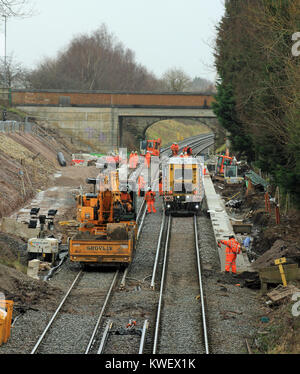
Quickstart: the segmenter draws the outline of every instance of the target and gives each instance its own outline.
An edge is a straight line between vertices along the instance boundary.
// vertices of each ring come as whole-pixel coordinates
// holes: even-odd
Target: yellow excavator
[[[134,253],[137,235],[136,212],[136,193],[132,187],[127,183],[120,183],[119,178],[118,171],[111,171],[100,175],[99,179],[88,179],[86,183],[94,185],[94,193],[81,194],[76,197],[77,207],[77,220],[80,224],[78,231],[69,241],[69,254],[71,262],[78,262],[84,265],[89,264],[94,264],[128,266],[132,261]]]

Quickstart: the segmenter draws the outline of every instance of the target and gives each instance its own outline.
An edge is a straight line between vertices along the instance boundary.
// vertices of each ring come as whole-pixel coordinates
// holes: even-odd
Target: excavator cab
[[[141,141],[140,148],[141,154],[144,155],[148,152],[153,156],[160,156],[161,140],[162,139],[158,139],[156,140],[145,140]]]
[[[216,175],[224,175],[224,167],[232,165],[233,159],[232,157],[224,155],[218,155],[217,158],[218,156],[216,167]]]

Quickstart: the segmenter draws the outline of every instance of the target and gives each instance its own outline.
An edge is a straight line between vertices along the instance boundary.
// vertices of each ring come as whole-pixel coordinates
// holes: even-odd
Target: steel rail
[[[183,141],[179,143],[179,152],[186,146],[190,146],[196,148],[200,146],[203,142],[207,142],[208,140],[214,140],[215,139],[215,135],[213,134],[207,134],[209,135],[201,136],[202,137],[196,136],[197,137],[188,138]],[[173,155],[172,154],[169,147],[165,147],[161,152],[163,154],[169,152],[168,155],[169,156]],[[212,145],[215,142],[213,141]]]
[[[199,250],[198,239],[197,218],[198,217],[194,216],[194,223],[195,241],[195,245],[197,260],[198,275],[200,292],[201,305],[202,313],[202,321],[203,327],[204,339],[206,354],[209,354],[208,338],[207,333],[207,327],[206,318],[204,297],[202,280],[201,267],[201,262]]]
[[[91,337],[86,349],[85,354],[88,354],[92,345],[94,341],[94,338],[95,336],[101,321],[106,308],[108,302],[111,295],[112,291],[117,279],[119,272],[119,270],[117,270],[115,274],[105,300],[99,316],[94,329]]]
[[[37,350],[45,336],[52,324],[60,310],[64,304],[70,293],[74,287],[77,281],[82,273],[82,269],[77,275],[73,282],[71,286],[64,297],[59,306],[55,312],[52,317],[42,334],[38,340],[36,344],[31,352],[31,354],[35,354]]]
[[[163,217],[162,221],[161,226],[159,237],[157,245],[156,254],[153,270],[151,284],[150,286],[154,291],[155,287],[155,279],[158,262],[160,250],[162,238],[164,228],[165,224],[165,213],[163,209]]]
[[[210,138],[215,137],[215,134],[213,133],[209,133],[207,134],[202,134],[196,135],[192,137],[187,138],[180,142],[178,142],[179,147],[182,148],[187,145],[189,145],[198,141],[199,141]],[[161,152],[164,153],[169,150],[170,146],[171,148],[172,143],[169,144],[165,146],[166,147],[161,148]]]
[[[159,329],[159,325],[160,321],[162,304],[163,294],[164,284],[166,269],[167,262],[168,248],[170,232],[171,224],[171,216],[169,216],[167,233],[165,245],[165,250],[163,268],[161,279],[161,283],[159,301],[158,305],[156,322],[154,339],[153,350],[152,354],[156,354],[158,341]]]
[[[139,354],[143,354],[144,350],[145,343],[146,339],[146,334],[149,326],[149,322],[150,321],[146,320],[144,322],[142,333],[140,344],[139,350]]]
[[[144,200],[140,207],[136,218],[136,222],[138,222],[142,213],[142,210],[145,204],[145,200]]]
[[[97,354],[102,354],[103,351],[107,341],[109,334],[110,331],[113,325],[112,319],[111,321],[110,319],[107,323],[106,327],[103,334],[100,345],[98,349]]]
[[[196,149],[196,156],[198,155],[206,149],[212,146],[213,144],[214,146],[214,142],[209,142],[208,144],[208,142],[203,145],[205,146],[201,145],[201,147],[198,151],[198,149],[200,146],[194,148],[195,151]]]
[[[141,223],[139,226],[138,232],[137,235],[137,241],[138,241],[140,237],[140,233],[141,234],[145,219],[146,215],[147,209],[145,202],[145,199],[143,205],[144,207],[145,205],[145,208],[142,216]]]
[[[145,220],[147,209],[146,205],[145,208],[142,218],[141,223],[138,230],[136,242],[138,242],[143,226]],[[125,269],[120,285],[120,289],[124,289],[126,284],[126,278],[128,273],[130,269],[131,264]],[[144,206],[144,203],[143,204]]]

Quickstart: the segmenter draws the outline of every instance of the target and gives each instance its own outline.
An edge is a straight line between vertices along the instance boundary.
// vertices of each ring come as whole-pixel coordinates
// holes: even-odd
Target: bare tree
[[[146,68],[136,62],[134,52],[127,48],[110,33],[105,25],[103,25],[90,35],[83,34],[74,38],[65,49],[60,52],[56,58],[48,58],[42,61],[37,68],[32,71],[28,77],[32,87],[38,89],[73,89],[88,90],[151,91],[159,89],[159,81],[153,74],[148,72]]]
[[[0,86],[5,86],[15,88],[27,88],[29,84],[27,80],[28,71],[24,68],[20,62],[15,61],[14,56],[9,56],[5,62],[3,58],[0,59]]]
[[[30,0],[0,0],[0,16],[13,17],[25,17],[33,15],[33,8],[32,4]]]
[[[169,91],[173,91],[177,92],[181,91],[186,91],[190,85],[191,81],[191,79],[182,69],[178,68],[171,68],[164,73],[162,79],[165,84],[166,89]]]
[[[195,77],[191,82],[188,88],[188,90],[193,92],[196,91],[204,93],[214,93],[215,91],[214,83],[209,80],[199,77]]]

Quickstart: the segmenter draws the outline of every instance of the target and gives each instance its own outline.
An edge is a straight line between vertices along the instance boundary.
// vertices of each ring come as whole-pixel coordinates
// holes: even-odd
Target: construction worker
[[[138,179],[138,196],[140,197],[144,197],[145,193],[145,190],[144,190],[146,183],[144,178],[141,174]]]
[[[163,185],[162,180],[162,176],[160,173],[159,180],[159,195],[162,196],[163,196]]]
[[[225,265],[225,273],[229,273],[231,268],[232,273],[235,274],[237,273],[236,268],[236,261],[237,253],[238,255],[241,251],[241,247],[240,243],[236,240],[234,236],[230,236],[228,240],[219,240],[218,242],[218,246],[221,247],[221,243],[222,244],[226,245],[225,254],[226,252]]]
[[[147,152],[145,156],[145,166],[148,168],[150,168],[151,156],[150,152]]]
[[[134,152],[132,151],[129,157],[129,168],[133,169],[134,167]]]
[[[188,146],[186,151],[188,156],[192,156],[192,148],[189,146]]]
[[[136,169],[139,162],[139,157],[137,151],[134,152],[133,161],[133,168]]]
[[[148,188],[148,191],[145,196],[145,199],[147,203],[148,213],[149,215],[151,212],[151,207],[154,214],[155,213],[156,213],[155,205],[154,207],[156,193],[151,190],[151,188]]]
[[[177,143],[173,143],[171,147],[172,153],[173,156],[177,156],[179,151],[179,147]]]

